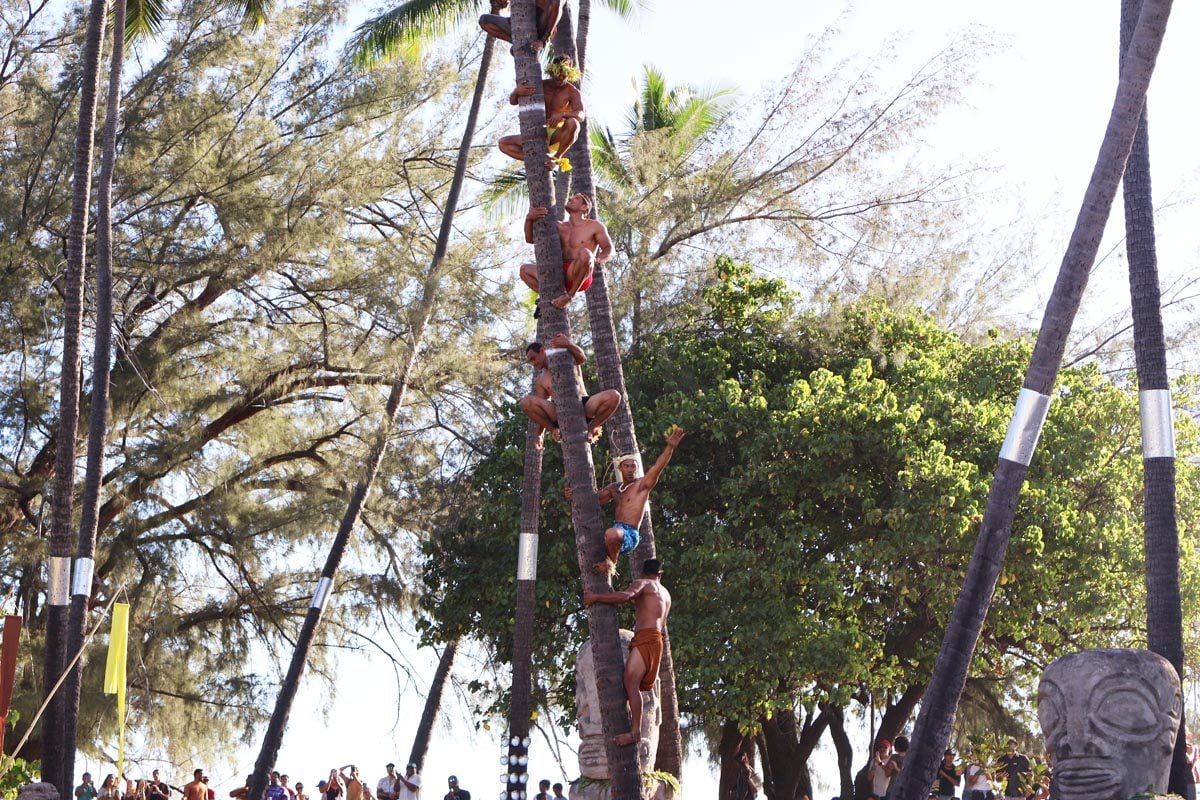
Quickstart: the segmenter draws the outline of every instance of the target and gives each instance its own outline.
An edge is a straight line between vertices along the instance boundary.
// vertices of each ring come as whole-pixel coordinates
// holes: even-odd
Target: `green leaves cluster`
[[[825,701],[844,706],[925,684],[975,539],[990,477],[1029,355],[1024,341],[967,342],[919,313],[895,311],[877,302],[851,305],[822,316],[803,313],[781,282],[757,277],[745,266],[718,259],[719,282],[680,314],[681,324],[625,360],[630,399],[649,459],[658,453],[657,434],[676,422],[690,433],[654,493],[656,538],[675,603],[670,624],[682,710],[700,720],[732,720],[751,730],[777,712]],[[1026,677],[1028,670],[1069,649],[1140,641],[1143,582],[1138,499],[1141,480],[1136,395],[1089,366],[1065,370],[1017,515],[1006,566],[974,668],[976,679],[996,681]],[[432,636],[475,634],[504,661],[512,613],[483,601],[511,586],[517,526],[520,418],[505,425],[470,486],[478,518],[464,519],[451,535],[430,545],[426,573]],[[571,711],[567,651],[581,637],[564,514],[552,476],[545,491],[538,593],[537,664],[546,701]],[[1180,496],[1184,506],[1195,503],[1197,472],[1181,462]],[[1195,429],[1185,422],[1180,429],[1181,451],[1195,452]],[[1187,528],[1184,563],[1195,563],[1195,529]],[[1185,585],[1189,618],[1195,615],[1196,584]],[[544,473],[561,475],[551,447]]]

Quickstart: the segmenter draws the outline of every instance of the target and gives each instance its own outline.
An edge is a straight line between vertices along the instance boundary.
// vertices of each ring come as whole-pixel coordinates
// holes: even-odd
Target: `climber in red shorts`
[[[565,293],[550,302],[557,308],[566,308],[576,293],[587,290],[591,284],[595,265],[609,260],[613,252],[613,245],[604,224],[587,216],[591,209],[591,200],[586,194],[577,193],[566,200],[567,220],[557,222],[562,250]],[[532,207],[526,216],[524,230],[526,242],[533,244],[533,222],[547,216],[549,209],[542,207]],[[540,291],[536,264],[527,263],[520,266],[520,278],[535,292]]]

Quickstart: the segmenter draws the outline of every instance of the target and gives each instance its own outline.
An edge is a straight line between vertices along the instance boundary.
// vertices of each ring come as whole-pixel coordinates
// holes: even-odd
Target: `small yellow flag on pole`
[[[112,623],[104,682],[104,693],[117,695],[117,717],[119,736],[119,742],[117,766],[117,776],[123,776],[125,733],[126,667],[129,611],[129,603],[114,603],[112,611]]]

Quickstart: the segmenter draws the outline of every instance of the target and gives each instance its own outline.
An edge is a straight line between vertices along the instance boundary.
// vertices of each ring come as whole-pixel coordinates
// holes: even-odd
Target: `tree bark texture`
[[[953,611],[912,738],[912,746],[892,793],[899,800],[926,800],[951,732],[954,714],[966,680],[968,668],[1003,564],[1019,494],[1040,426],[1021,425],[1016,414],[1009,434],[1027,443],[1011,452],[1021,453],[1020,460],[1001,457],[996,468],[980,532],[963,585]],[[1067,340],[1128,158],[1172,5],[1172,0],[1146,0],[1125,58],[1111,115],[1087,191],[1045,312],[1023,388],[1048,400],[1059,370]]]
[[[90,600],[99,514],[99,499],[104,471],[104,455],[109,417],[109,383],[112,358],[112,189],[120,115],[121,86],[124,52],[125,0],[115,0],[113,10],[113,37],[100,172],[97,187],[97,210],[95,272],[95,336],[93,362],[92,395],[90,403],[86,461],[67,639],[67,652],[72,655],[83,647],[88,606]],[[81,677],[85,659],[80,659],[71,670],[63,687],[64,697],[63,773],[70,780],[74,773]]]
[[[608,579],[595,573],[591,566],[604,558],[603,535],[605,526],[596,494],[595,477],[583,409],[576,382],[576,368],[569,353],[551,351],[548,355],[555,405],[561,435],[564,464],[572,490],[572,517],[575,530],[579,565],[585,590],[597,592],[612,591]],[[615,607],[596,603],[588,610],[589,632],[592,640],[602,724],[606,740],[613,800],[632,800],[643,795],[634,747],[616,747],[612,742],[613,737],[631,729],[622,680],[623,662]],[[544,101],[540,66],[530,45],[535,37],[535,9],[533,0],[514,0],[511,6],[514,59],[518,84],[523,81],[536,88],[533,96],[520,99],[519,112],[525,169],[529,184],[530,201],[533,206],[554,208],[553,190],[545,164],[547,157]],[[548,217],[534,223],[534,243],[540,286],[538,301],[544,319],[546,337],[570,330],[566,314],[548,301],[561,293],[563,284],[561,247],[556,220]]]
[[[100,77],[101,51],[107,19],[107,0],[91,0],[81,63],[82,77],[73,166],[71,217],[68,232],[66,270],[62,288],[64,296],[63,349],[60,382],[60,406],[56,448],[51,530],[49,539],[50,577],[44,669],[45,692],[50,692],[67,665],[68,591],[77,431],[78,427],[81,361],[80,344],[83,310],[83,288],[97,102]],[[71,797],[72,776],[64,773],[65,694],[60,692],[51,699],[43,718],[43,780],[56,785],[62,797]]]
[[[348,505],[329,553],[301,631],[257,760],[251,782],[249,798],[259,800],[263,797],[269,774],[282,743],[282,737],[317,626],[346,546],[361,514],[361,510],[387,448],[388,441],[407,391],[409,378],[435,305],[440,283],[438,271],[447,249],[480,109],[491,57],[494,47],[490,36],[485,42],[471,105],[457,157],[455,171],[444,208],[442,220],[417,314],[418,318],[405,364],[390,391],[381,428]]]
[[[1153,407],[1156,394],[1170,402],[1158,274],[1148,135],[1148,112],[1144,106],[1123,177],[1126,241],[1138,382],[1143,405]],[[1144,535],[1146,566],[1148,648],[1168,659],[1183,679],[1183,642],[1174,456],[1173,441],[1168,451],[1146,446],[1157,439],[1157,432],[1145,429],[1147,419],[1154,425],[1155,415],[1143,413],[1144,489]],[[1187,759],[1184,723],[1181,719],[1167,791],[1194,800],[1195,788]],[[1142,5],[1141,0],[1122,0],[1120,42],[1123,63]]]
[[[418,772],[421,771],[431,738],[431,733],[442,703],[445,687],[451,673],[459,642],[455,639],[445,645],[427,695],[422,715],[414,739],[408,761],[416,764]]]

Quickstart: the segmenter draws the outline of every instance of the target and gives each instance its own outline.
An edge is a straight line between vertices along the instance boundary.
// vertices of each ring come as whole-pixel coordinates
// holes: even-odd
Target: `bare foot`
[[[552,436],[553,440],[557,442],[561,442],[562,438],[561,430],[558,428],[554,428],[552,431]]]
[[[607,559],[603,561],[593,564],[593,570],[597,573],[603,575],[611,576],[616,574],[616,567],[615,563]]]
[[[555,307],[561,309],[565,309],[570,303],[574,296],[568,293],[564,293],[550,302]]]
[[[598,427],[589,430],[589,444],[593,444],[600,440],[602,436],[602,428]]]
[[[638,740],[632,733],[622,733],[613,738],[614,745],[619,746],[627,746],[636,744]]]
[[[545,163],[546,169],[550,172],[554,172],[558,165],[558,161],[552,157],[548,157]]]

